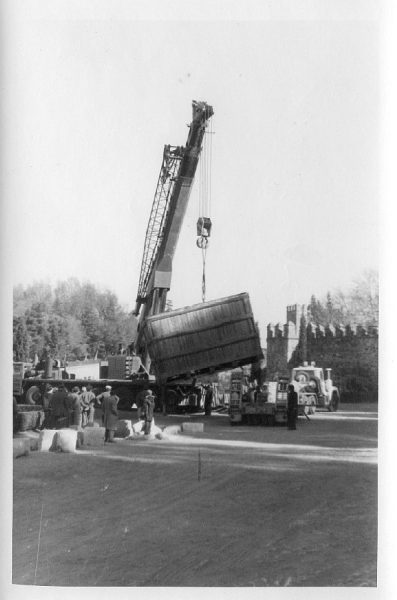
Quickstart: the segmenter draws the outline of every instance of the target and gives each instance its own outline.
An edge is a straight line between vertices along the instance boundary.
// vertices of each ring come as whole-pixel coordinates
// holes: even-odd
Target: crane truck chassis
[[[134,313],[138,317],[142,305],[135,345],[139,367],[133,373],[131,378],[119,379],[69,379],[65,377],[50,377],[43,375],[24,380],[24,366],[14,362],[13,393],[18,403],[37,404],[41,401],[47,384],[56,387],[61,383],[69,390],[75,386],[83,386],[90,384],[97,393],[101,392],[110,384],[121,400],[120,407],[126,406],[130,407],[136,395],[151,378],[150,385],[162,405],[167,402],[167,376],[163,377],[161,383],[151,376],[150,359],[142,335],[147,317],[160,314],[165,310],[167,293],[170,288],[173,257],[186,210],[198,163],[207,124],[213,113],[213,108],[205,102],[192,102],[193,115],[185,147],[165,145],[158,181],[147,228],[136,305]],[[175,394],[170,394],[170,405],[176,404]]]
[[[192,101],[193,114],[185,147],[165,145],[163,153],[162,162],[146,233],[138,290],[134,315],[139,318],[137,336],[134,342],[134,351],[139,366],[128,379],[69,379],[65,376],[53,378],[43,376],[26,379],[14,368],[14,396],[30,405],[40,403],[47,384],[57,388],[61,382],[69,390],[75,386],[91,385],[96,393],[102,392],[109,384],[120,398],[120,408],[130,408],[138,392],[149,382],[163,408],[179,402],[175,386],[175,378],[193,379],[200,373],[213,372],[222,367],[230,368],[250,363],[262,358],[259,338],[246,293],[197,306],[166,312],[166,299],[171,283],[173,259],[194,179],[207,125],[214,112],[212,107],[205,102]],[[206,246],[211,226],[210,218],[200,214],[198,232]],[[151,335],[152,329],[172,329],[172,335]],[[215,348],[209,353],[206,340],[213,339],[217,332]],[[214,312],[216,318],[210,319],[210,312]],[[186,384],[193,390],[195,384]],[[189,319],[184,318],[189,311]],[[168,325],[172,318],[173,326]]]
[[[54,390],[62,384],[70,393],[74,386],[81,387],[90,385],[96,396],[105,391],[106,386],[110,385],[120,400],[118,406],[122,410],[130,410],[134,404],[138,393],[144,389],[151,389],[155,397],[155,409],[168,413],[176,412],[180,409],[179,405],[185,403],[187,397],[193,393],[199,398],[199,389],[196,385],[196,381],[185,382],[181,380],[169,385],[160,385],[153,377],[146,374],[133,374],[130,379],[119,379],[65,378],[65,369],[54,370],[51,377],[46,377],[41,374],[35,377],[24,377],[26,363],[20,362],[13,362],[13,395],[21,411],[26,410],[26,406],[41,410],[44,396],[50,385]],[[183,407],[184,412],[197,410],[197,405],[193,406],[191,403]]]

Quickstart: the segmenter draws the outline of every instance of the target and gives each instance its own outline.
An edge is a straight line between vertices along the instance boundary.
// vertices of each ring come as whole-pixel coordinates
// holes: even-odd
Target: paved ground
[[[284,427],[230,426],[227,415],[156,417],[157,425],[170,425],[188,421],[204,422],[204,434],[174,436],[167,440],[119,440],[116,444],[82,450],[75,454],[34,452],[14,462],[13,583],[47,586],[305,586],[376,586],[377,534],[377,414],[375,406],[343,406],[339,413],[316,413],[310,420],[299,419],[297,431],[289,431]]]

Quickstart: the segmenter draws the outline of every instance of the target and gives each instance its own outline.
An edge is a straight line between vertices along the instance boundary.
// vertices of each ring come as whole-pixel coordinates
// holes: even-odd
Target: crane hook
[[[209,242],[208,237],[206,237],[202,235],[203,236],[198,237],[196,241],[196,243],[197,247],[203,250],[207,249]]]

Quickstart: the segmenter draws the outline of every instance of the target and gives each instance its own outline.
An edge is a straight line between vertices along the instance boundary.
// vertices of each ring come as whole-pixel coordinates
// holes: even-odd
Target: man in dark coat
[[[148,390],[144,399],[143,406],[143,413],[145,422],[144,427],[144,431],[145,435],[150,435],[151,427],[153,419],[155,403],[155,399],[153,395],[151,390]]]
[[[104,422],[103,403],[105,399],[110,397],[111,393],[111,389],[112,389],[110,385],[106,385],[105,388],[105,392],[103,392],[96,397],[96,403],[101,407],[102,411],[102,425]]]
[[[141,419],[143,415],[143,407],[145,398],[148,393],[148,385],[146,384],[143,389],[143,390],[139,391],[137,395],[136,396],[135,403],[137,407],[137,419]]]
[[[289,430],[296,430],[296,421],[298,414],[298,396],[295,390],[293,385],[290,384],[288,387],[287,402],[287,425]]]
[[[106,393],[102,394],[103,398],[102,406],[103,408],[103,421],[105,429],[105,442],[114,443],[114,433],[117,427],[118,416],[118,412],[117,407],[119,401],[119,397],[114,393],[109,390],[109,394]]]
[[[213,393],[212,387],[209,384],[206,388],[205,395],[204,403],[205,415],[210,416],[211,416]]]
[[[68,394],[65,386],[61,384],[59,387],[52,395],[49,406],[51,410],[52,427],[58,429],[64,426],[68,426]]]
[[[40,427],[41,429],[50,428],[52,427],[51,418],[51,411],[50,407],[52,395],[55,391],[51,385],[47,383],[45,386],[44,391],[42,398],[42,402],[44,414],[44,418],[43,422]]]

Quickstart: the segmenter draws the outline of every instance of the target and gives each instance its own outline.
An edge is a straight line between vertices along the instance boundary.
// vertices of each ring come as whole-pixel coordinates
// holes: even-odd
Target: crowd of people
[[[95,406],[97,399],[90,385],[84,386],[81,389],[75,385],[69,393],[64,384],[60,384],[56,389],[47,383],[43,397],[44,421],[42,425],[48,428],[57,428],[75,426],[79,428],[94,424],[94,420]]]
[[[94,426],[96,408],[101,409],[97,415],[102,421],[102,425],[105,429],[104,442],[113,443],[119,417],[118,406],[120,398],[112,391],[111,385],[106,385],[102,393],[96,394],[91,383],[80,387],[76,385],[69,390],[61,380],[57,386],[47,383],[41,394],[41,402],[42,408],[38,413],[38,418],[35,427],[36,431],[47,429],[59,429],[71,427],[78,429]],[[161,398],[157,399],[147,382],[134,398],[131,408],[137,407],[137,418],[142,421],[142,432],[146,435],[150,435],[154,419],[154,414],[156,407],[159,411],[164,408]],[[204,385],[200,387],[199,393],[179,389],[178,397],[186,398],[192,406],[198,408],[203,407],[207,416],[211,415],[214,397],[212,385]],[[14,434],[18,433],[19,425],[19,408],[14,397]]]
[[[67,390],[65,385],[61,383],[57,388],[47,384],[42,400],[44,417],[38,428],[59,429],[66,427],[75,427],[79,429],[94,425],[95,407],[102,407],[102,424],[105,429],[105,442],[114,443],[114,436],[119,418],[118,409],[119,398],[112,390],[111,386],[107,385],[104,392],[98,395],[94,393],[91,385],[80,387],[74,386],[71,391]],[[155,411],[155,397],[151,389],[145,389],[138,393],[136,400],[138,419],[143,421],[143,430],[146,436],[150,434]]]

